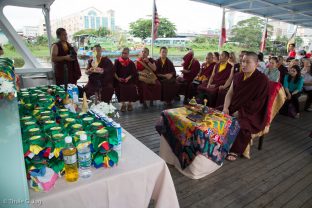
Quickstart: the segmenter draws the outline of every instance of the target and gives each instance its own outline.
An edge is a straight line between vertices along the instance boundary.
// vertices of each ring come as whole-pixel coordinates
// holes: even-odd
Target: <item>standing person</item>
[[[240,63],[237,62],[236,56],[234,52],[230,52],[229,56],[229,60],[228,61],[233,67],[234,73],[238,73],[241,72],[241,68]]]
[[[0,55],[1,57],[4,53],[2,46],[0,44]]]
[[[238,73],[234,75],[233,81],[226,96],[223,108],[223,113],[234,115],[238,120],[240,126],[240,130],[233,144],[227,157],[228,160],[235,161],[239,155],[241,156],[249,143],[251,139],[251,134],[257,133],[265,127],[265,123],[266,121],[265,116],[267,99],[269,91],[269,80],[264,74],[257,70],[258,62],[258,55],[253,52],[246,52],[243,58],[242,65],[242,73]]]
[[[306,110],[304,111],[312,112],[312,105],[311,107],[312,101],[312,66],[310,63],[310,67],[303,76],[304,82],[304,91],[307,95],[307,98],[304,109]]]
[[[288,75],[288,70],[286,66],[284,64],[284,60],[283,56],[279,55],[281,56],[278,56],[278,61],[277,66],[280,73],[280,83],[283,84],[284,78],[287,73]]]
[[[114,92],[113,81],[114,83],[114,77],[113,64],[110,59],[106,56],[102,56],[102,49],[100,45],[96,45],[95,48],[96,52],[96,56],[88,61],[87,69],[86,70],[86,74],[89,75],[89,79],[87,85],[85,86],[85,90],[88,97],[89,97],[94,94],[98,97],[99,97],[99,100],[109,103],[111,99]]]
[[[191,49],[183,58],[183,60],[182,67],[183,65],[182,76],[177,77],[177,83],[179,87],[179,93],[183,94],[185,95],[183,104],[187,104],[190,97],[188,94],[189,85],[191,84],[198,73],[199,73],[200,69],[200,64],[198,60],[194,57],[194,53]]]
[[[60,40],[52,45],[51,54],[52,66],[53,64],[54,69],[56,84],[59,85],[65,84],[65,76],[67,76],[68,81],[68,83],[73,84],[77,84],[77,80],[79,80],[81,76],[81,72],[77,57],[77,54],[74,49],[67,41],[67,33],[65,29],[63,28],[58,28],[56,31],[56,36]],[[67,67],[67,75],[66,74],[65,67]]]
[[[176,71],[174,66],[171,60],[167,58],[168,50],[166,47],[161,47],[160,50],[160,57],[155,61],[156,65],[157,71],[156,69],[156,74],[161,84],[161,101],[165,102],[167,106],[171,106],[171,103],[175,96],[177,92],[176,77]]]
[[[258,54],[258,58],[259,60],[257,69],[261,72],[263,73],[267,67],[266,68],[266,63],[264,61],[264,56],[262,52],[259,52]]]
[[[156,100],[160,100],[161,98],[161,85],[155,74],[157,69],[155,63],[153,59],[148,57],[149,53],[149,49],[148,48],[144,48],[141,53],[140,57],[136,60],[135,65],[138,72],[139,77],[138,86],[139,97],[140,101],[145,109],[148,108],[147,105],[146,101],[150,100],[150,106],[153,106],[153,101]]]
[[[213,57],[213,53],[209,52],[206,57],[206,61],[202,64],[200,71],[194,79],[192,83],[192,84],[189,85],[189,88],[188,93],[189,97],[193,97],[197,95],[197,88],[202,85],[203,86],[207,86],[207,84],[212,74],[214,67],[216,64],[214,61]]]
[[[289,51],[288,56],[288,57],[295,58],[296,58],[295,44],[293,43],[291,44],[289,44],[288,51]]]
[[[268,67],[269,68],[266,68],[263,72],[269,79],[270,80],[274,82],[279,82],[280,80],[280,73],[278,69],[277,68],[278,58],[276,57],[271,57]]]
[[[118,101],[122,103],[121,109],[121,112],[125,112],[126,110],[131,111],[133,110],[132,103],[130,102],[134,102],[137,101],[137,96],[138,98],[137,91],[136,83],[137,81],[137,74],[134,62],[129,59],[129,48],[124,48],[121,57],[115,60],[114,67],[115,65],[115,90]],[[126,102],[128,102],[128,105],[126,105]]]
[[[221,53],[220,59],[220,63],[215,65],[214,69],[210,78],[208,82],[207,86],[203,86],[198,88],[199,93],[201,94],[201,97],[207,97],[208,101],[208,106],[212,107],[216,107],[216,104],[223,104],[227,89],[229,88],[232,81],[233,75],[234,74],[233,70],[233,66],[229,63],[228,64],[229,54],[226,50]],[[221,102],[217,102],[218,98]],[[218,97],[220,93],[220,97],[219,99]]]
[[[290,73],[286,75],[284,79],[284,85],[283,85],[286,92],[287,97],[287,101],[285,103],[283,107],[285,112],[286,109],[288,111],[289,104],[293,104],[295,109],[295,118],[299,118],[300,117],[299,108],[299,102],[298,98],[300,97],[303,87],[304,80],[303,79],[300,72],[301,71],[299,66],[298,65],[294,65],[290,68],[289,72]]]

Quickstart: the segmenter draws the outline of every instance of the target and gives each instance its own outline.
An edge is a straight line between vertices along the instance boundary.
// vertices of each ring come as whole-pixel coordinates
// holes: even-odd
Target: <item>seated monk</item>
[[[100,45],[96,45],[95,48],[96,52],[96,56],[88,61],[88,65],[86,70],[86,74],[89,75],[89,80],[86,86],[85,85],[85,90],[88,98],[89,97],[95,94],[98,98],[101,101],[105,101],[103,102],[109,103],[111,99],[114,92],[113,82],[114,80],[113,64],[109,58],[105,56],[105,57],[101,55],[102,53],[102,49]]]
[[[182,76],[177,77],[177,82],[179,90],[179,94],[183,94],[185,96],[184,99],[184,104],[186,104],[188,103],[188,99],[191,98],[188,94],[189,85],[191,84],[198,73],[199,73],[200,69],[200,65],[199,61],[195,58],[194,57],[194,53],[191,49],[183,58],[183,60],[182,67],[183,65]]]
[[[63,28],[58,28],[56,31],[56,35],[59,40],[59,41],[53,44],[52,43],[51,56],[52,64],[54,69],[56,85],[62,85],[66,84],[65,81],[68,84],[77,84],[77,80],[79,80],[81,76],[81,72],[77,57],[77,53],[67,40],[67,33],[65,29]],[[67,74],[66,72],[65,67],[67,67]]]
[[[193,97],[197,95],[197,90],[198,86],[202,85],[207,86],[207,84],[212,74],[214,67],[216,64],[216,62],[214,62],[213,55],[213,53],[209,52],[206,57],[206,62],[203,63],[201,67],[200,71],[194,79],[194,80],[191,85],[190,83],[189,89],[189,93],[188,91],[189,97]]]
[[[149,53],[149,49],[148,48],[144,48],[141,53],[140,57],[136,60],[135,65],[139,75],[138,88],[140,102],[142,103],[144,108],[146,109],[147,107],[146,101],[149,100],[150,102],[150,106],[153,106],[153,101],[156,100],[160,100],[161,98],[161,85],[155,74],[156,70],[156,66],[154,61],[152,58],[148,58]]]
[[[175,96],[177,92],[176,77],[176,71],[174,66],[172,62],[167,57],[168,49],[165,47],[161,47],[160,52],[160,56],[156,61],[156,68],[157,66],[156,74],[161,84],[161,101],[165,101],[167,106],[171,106],[171,103]]]
[[[207,85],[205,86],[199,86],[198,91],[200,93],[200,97],[206,97],[208,100],[208,106],[212,107],[216,107],[217,102],[217,98],[219,100],[218,105],[222,105],[223,104],[226,93],[226,92],[230,86],[233,76],[233,67],[229,62],[228,64],[229,54],[226,50],[221,53],[220,59],[220,63],[215,65],[214,69],[210,78]]]
[[[133,110],[132,103],[130,102],[133,102],[137,101],[137,89],[136,85],[137,79],[137,74],[134,62],[129,59],[129,48],[124,48],[122,52],[122,56],[115,60],[115,90],[117,98],[119,102],[122,102],[121,111],[121,112],[125,112],[126,110],[131,111]],[[127,107],[125,102],[129,102],[128,103]]]
[[[228,160],[232,161],[236,160],[238,156],[241,156],[251,139],[251,134],[255,134],[264,129],[266,122],[266,110],[269,86],[269,80],[264,74],[257,70],[258,60],[257,54],[253,52],[248,52],[243,56],[242,67],[242,73],[235,74],[233,81],[226,96],[223,108],[223,113],[234,115],[238,120],[240,126],[240,130],[233,144],[227,157]]]

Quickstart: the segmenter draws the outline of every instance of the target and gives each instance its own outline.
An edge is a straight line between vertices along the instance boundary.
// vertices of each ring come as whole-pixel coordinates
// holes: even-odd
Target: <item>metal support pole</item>
[[[154,27],[155,21],[155,0],[153,0],[152,19],[152,23],[151,38],[151,56],[153,59],[153,55],[154,39],[154,29],[155,25]]]

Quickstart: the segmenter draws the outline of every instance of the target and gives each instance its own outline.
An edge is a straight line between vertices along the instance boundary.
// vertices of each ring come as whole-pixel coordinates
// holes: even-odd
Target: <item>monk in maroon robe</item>
[[[115,90],[117,98],[119,102],[122,102],[121,111],[125,113],[126,110],[131,111],[133,110],[132,103],[130,102],[136,102],[138,97],[137,93],[137,89],[136,85],[137,79],[137,74],[134,62],[129,59],[129,48],[124,48],[122,52],[122,56],[115,60]],[[127,106],[125,102],[129,102]]]
[[[52,46],[51,59],[53,63],[54,72],[55,76],[56,83],[57,85],[61,85],[65,84],[66,80],[65,80],[67,76],[67,83],[70,84],[77,84],[77,80],[79,80],[81,76],[81,72],[77,57],[76,51],[74,49],[67,41],[67,34],[65,29],[63,28],[58,28],[56,32],[57,37],[59,40],[58,42],[53,44]],[[67,75],[65,69],[67,66]]]
[[[176,77],[176,71],[174,66],[170,59],[167,58],[168,49],[165,47],[161,47],[160,52],[160,56],[155,62],[157,68],[156,73],[157,76],[161,84],[161,101],[165,101],[167,106],[171,106],[171,103],[175,96],[177,92]]]
[[[149,49],[148,48],[144,48],[141,53],[140,57],[136,60],[135,64],[139,75],[138,88],[140,103],[142,103],[144,108],[148,108],[147,107],[146,101],[150,100],[150,106],[153,106],[153,101],[156,100],[160,100],[161,98],[161,85],[156,75],[156,70],[157,70],[155,62],[152,58],[148,58],[149,53]]]
[[[191,85],[190,83],[189,89],[189,93],[188,91],[189,97],[193,97],[197,95],[197,90],[198,86],[202,85],[203,86],[207,86],[209,80],[212,74],[214,67],[216,64],[216,62],[214,62],[214,57],[213,53],[209,52],[206,57],[206,62],[203,63],[201,67],[200,71],[194,79],[194,80]]]
[[[96,56],[88,61],[88,65],[85,73],[89,75],[89,80],[86,86],[85,85],[85,89],[87,96],[88,97],[89,97],[95,94],[98,98],[98,99],[107,103],[109,103],[114,93],[114,86],[113,88],[114,77],[113,64],[109,58],[105,56],[105,57],[101,55],[102,53],[102,49],[100,45],[96,45],[95,47],[96,51]]]
[[[221,100],[223,102],[218,102],[218,104],[223,104],[226,93],[226,92],[230,86],[233,76],[233,67],[229,62],[228,64],[229,54],[226,50],[221,53],[220,59],[220,63],[216,64],[212,74],[206,86],[199,86],[198,91],[201,95],[201,97],[206,97],[208,100],[208,106],[212,107],[216,107],[217,99]]]
[[[253,52],[248,52],[243,56],[242,69],[242,73],[235,74],[233,81],[226,97],[223,109],[223,112],[227,114],[233,114],[238,119],[240,126],[240,130],[237,137],[232,146],[227,159],[232,161],[234,160],[243,153],[251,139],[251,134],[257,133],[265,128],[266,121],[265,117],[266,113],[266,107],[269,90],[269,80],[264,74],[257,70],[258,60],[257,54]]]
[[[185,96],[184,99],[184,104],[186,104],[188,103],[188,99],[191,98],[189,94],[188,95],[190,85],[193,81],[197,74],[199,73],[200,69],[200,64],[198,60],[194,57],[194,53],[193,51],[189,51],[183,58],[183,60],[182,67],[183,65],[182,76],[177,77],[177,82],[179,90],[179,94],[181,94]]]

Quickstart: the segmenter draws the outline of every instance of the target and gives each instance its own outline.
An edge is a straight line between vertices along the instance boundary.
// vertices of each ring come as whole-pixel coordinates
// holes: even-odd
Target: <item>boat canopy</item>
[[[190,0],[193,1],[200,2],[232,10],[255,15],[288,23],[301,26],[306,27],[312,28],[312,1],[310,0],[275,0]]]

